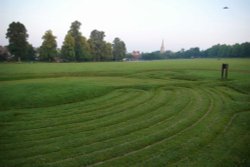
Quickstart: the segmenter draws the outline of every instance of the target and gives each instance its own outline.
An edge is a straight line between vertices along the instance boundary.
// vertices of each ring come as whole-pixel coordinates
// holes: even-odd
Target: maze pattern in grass
[[[249,165],[249,120],[250,114],[249,95],[237,91],[218,82],[210,86],[209,82],[199,81],[186,81],[175,79],[165,75],[164,83],[152,88],[142,89],[138,86],[131,86],[120,87],[102,96],[79,102],[54,106],[29,109],[15,109],[1,112],[11,116],[7,119],[2,119],[0,135],[0,166],[126,166],[220,166]],[[155,79],[153,70],[148,78]]]

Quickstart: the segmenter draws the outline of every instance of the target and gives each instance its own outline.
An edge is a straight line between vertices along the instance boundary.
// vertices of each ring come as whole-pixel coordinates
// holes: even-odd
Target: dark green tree
[[[28,36],[27,31],[25,27],[22,23],[18,22],[12,22],[9,26],[9,27],[6,34],[6,38],[8,38],[9,42],[8,48],[11,54],[15,56],[15,58],[19,60],[19,61],[22,59],[27,60],[27,56],[28,46],[29,48],[27,40]]]
[[[26,58],[28,59],[26,60],[33,60],[31,61],[35,60],[36,52],[34,48],[31,44],[28,44],[27,54]]]
[[[80,57],[80,61],[87,61],[91,60],[90,47],[90,46],[87,40],[84,36],[81,36],[80,41],[81,48],[82,50],[81,49],[82,56]]]
[[[105,52],[106,44],[104,40],[105,34],[103,31],[93,30],[91,33],[89,41],[89,43],[91,51],[91,55],[93,56],[93,60],[96,61],[100,61],[104,59],[105,59]]]
[[[115,38],[113,42],[113,56],[115,61],[122,60],[126,55],[126,47],[125,43],[118,38]]]
[[[200,51],[199,47],[193,47],[195,48],[190,48],[190,49],[185,51],[182,56],[182,58],[196,58],[200,56]]]
[[[233,45],[232,48],[232,57],[240,57],[240,52],[241,48],[240,44],[237,43]]]
[[[77,61],[82,61],[88,59],[89,55],[89,47],[85,37],[83,37],[80,31],[80,29],[81,23],[78,21],[74,21],[71,25],[70,30],[67,32],[71,33],[72,37],[74,38],[75,44],[74,50],[75,52],[75,57]]]
[[[42,45],[39,50],[40,55],[40,59],[44,61],[52,61],[57,54],[57,47],[56,36],[54,36],[51,30],[47,30],[49,31],[46,31],[43,37],[42,36],[43,41]]]
[[[104,57],[103,60],[107,61],[111,61],[113,59],[112,50],[112,44],[108,42],[105,42],[105,44],[104,55],[103,53]]]
[[[157,52],[145,53],[142,54],[142,59],[146,60],[163,59],[169,58],[173,59],[182,58],[195,58],[199,57],[208,58],[213,58],[242,57],[250,57],[250,43],[248,42],[244,42],[246,43],[239,44],[237,43],[233,45],[220,44],[214,45],[211,47],[205,50],[202,50],[202,51],[197,47],[191,48],[187,50],[182,49],[179,51],[175,52],[167,51],[163,54],[159,54],[161,53],[158,51]]]
[[[62,58],[67,60],[69,61],[73,61],[77,60],[75,58],[75,41],[72,35],[70,34],[72,33],[68,33],[65,37],[64,41],[62,46],[61,53]]]
[[[126,55],[126,47],[125,43],[121,40],[119,39],[121,38],[115,38],[113,42],[113,53],[114,59],[115,61],[120,60],[122,60]]]
[[[250,43],[248,42],[244,42],[246,43],[242,43],[241,46],[240,53],[241,57],[250,57]]]

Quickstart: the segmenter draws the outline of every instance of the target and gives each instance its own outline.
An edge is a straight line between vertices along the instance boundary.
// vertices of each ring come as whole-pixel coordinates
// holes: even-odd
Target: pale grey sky
[[[5,36],[9,24],[14,21],[19,21],[25,25],[29,35],[28,41],[35,47],[40,46],[42,42],[41,38],[46,30],[51,29],[57,37],[58,46],[61,46],[65,35],[69,29],[71,23],[76,20],[82,22],[81,31],[85,37],[89,38],[90,32],[95,29],[104,31],[106,35],[105,40],[111,43],[115,37],[120,37],[126,44],[129,52],[136,50],[147,52],[155,51],[160,49],[162,39],[164,39],[166,49],[176,51],[182,48],[198,47],[205,49],[219,43],[232,44],[250,41],[250,0],[0,0],[1,9],[0,18],[0,45],[7,45],[8,41]],[[223,10],[223,6],[228,6],[229,10]]]

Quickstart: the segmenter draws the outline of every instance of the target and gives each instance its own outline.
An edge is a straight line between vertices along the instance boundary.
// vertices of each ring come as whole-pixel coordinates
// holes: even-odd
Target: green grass
[[[142,62],[79,63],[44,63],[0,64],[0,166],[6,167],[19,166],[52,166],[158,166],[250,166],[250,59],[194,59],[192,60],[177,60]],[[229,80],[220,80],[220,67],[222,63],[229,63]]]

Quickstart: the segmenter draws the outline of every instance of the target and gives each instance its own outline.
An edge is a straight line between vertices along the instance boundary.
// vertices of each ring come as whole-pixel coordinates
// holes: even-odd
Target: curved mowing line
[[[56,116],[56,118],[59,116],[64,116],[76,114],[81,113],[86,113],[90,112],[93,113],[93,111],[97,110],[105,108],[103,107],[108,107],[112,105],[114,105],[109,102],[112,101],[113,103],[115,102],[119,104],[119,100],[120,101],[124,100],[124,95],[129,95],[129,93],[134,93],[132,94],[139,93],[145,93],[145,90],[135,89],[130,88],[132,89],[122,89],[116,90],[112,92],[113,95],[112,96],[107,98],[107,96],[110,96],[111,92],[110,94],[95,98],[92,99],[87,101],[73,103],[69,104],[65,104],[58,106],[56,106],[48,107],[52,109],[53,110],[46,110],[46,116],[48,116],[48,118],[54,118],[50,116]],[[35,115],[37,117],[29,117],[27,121],[30,121],[30,119],[40,117],[41,114],[43,117],[45,110],[44,112],[43,110],[40,115],[36,115],[36,111],[33,112],[28,114],[30,115],[31,114]],[[58,111],[58,109],[60,109],[65,110],[62,113],[61,110]],[[92,105],[94,104],[98,104],[98,106]],[[104,103],[104,104],[101,103],[105,102]],[[77,106],[74,105],[78,104],[77,105]],[[81,107],[85,106],[84,107],[84,108]]]
[[[190,129],[197,124],[209,114],[213,106],[213,101],[211,101],[211,103],[209,107],[209,111],[208,109],[207,112],[200,118],[196,122],[185,128],[177,133],[173,135],[158,141],[152,144],[148,145],[144,147],[127,153],[120,156],[115,157],[111,159],[106,160],[101,162],[98,162],[91,165],[98,165],[104,163],[102,162],[107,162],[117,159],[130,155],[134,154],[135,153],[149,148],[153,146],[158,145],[177,136],[186,131]]]
[[[216,88],[216,90],[220,92],[220,93],[224,95],[224,97],[228,98],[229,101],[236,101],[233,97],[224,90],[222,90],[229,87],[222,86],[219,86],[222,88],[224,89],[222,89]],[[231,90],[233,90],[232,88]],[[231,88],[229,88],[229,89],[230,89]]]
[[[125,137],[138,131],[139,133],[140,130],[147,129],[152,126],[153,126],[155,125],[151,125],[146,127],[145,128],[136,130],[137,131],[132,131],[132,132],[127,134],[127,132],[125,136],[121,136],[122,138],[126,138]],[[88,143],[88,146],[90,146],[90,144],[93,145],[91,144],[96,144],[94,143]],[[106,149],[101,149],[104,150],[108,150],[111,148],[104,148]],[[106,141],[115,139],[116,138],[112,138],[107,140]],[[80,155],[76,156],[78,157],[84,155],[82,154]],[[125,144],[124,143],[123,141],[121,145]],[[95,152],[97,152],[101,151],[99,150],[97,151]],[[75,158],[73,157],[71,158],[69,159],[71,159]],[[53,165],[55,162],[52,162]],[[58,163],[60,161],[61,162],[59,159]],[[187,106],[189,104],[188,102]],[[184,110],[184,109],[185,108],[181,109]],[[100,143],[100,142],[101,141],[97,142]],[[65,160],[64,158],[63,162]],[[92,151],[91,153],[93,153]],[[85,155],[87,155],[86,153]]]
[[[115,99],[120,100],[118,97],[124,94],[124,93],[120,91],[114,91],[110,93],[101,97],[97,97],[86,101],[82,101],[68,104],[64,104],[50,107],[42,107],[36,110],[40,110],[43,109],[43,111],[32,111],[28,113],[25,116],[22,120],[19,120],[15,121],[15,123],[31,121],[44,119],[56,117],[59,115],[57,114],[64,116],[75,114],[79,112],[83,112],[82,108],[79,108],[83,106],[84,106],[87,111],[90,110],[89,107],[93,107],[93,103],[98,103],[102,105],[97,107],[99,107],[99,108],[103,107],[107,107],[104,105],[111,105],[109,104],[101,104],[104,102]],[[61,107],[64,111],[59,110]],[[72,110],[77,110],[73,112]],[[34,110],[32,109],[27,109],[30,110]],[[77,104],[78,106],[75,105]],[[80,111],[78,110],[81,109]]]
[[[206,149],[205,152],[209,151],[207,149],[207,147],[210,145],[215,142],[217,142],[216,139],[220,136],[226,133],[234,120],[235,120],[235,118],[243,113],[248,112],[250,112],[250,111],[242,111],[237,113],[236,113],[232,115],[230,119],[226,125],[222,131],[221,129],[221,133],[218,133],[214,138],[214,139],[209,142],[205,145],[199,150],[196,150],[196,151],[192,153],[192,155],[197,154],[199,154],[196,152],[199,152],[201,150],[205,151],[203,150]],[[173,162],[173,167],[175,164],[175,166],[179,163],[186,160],[188,158],[186,157],[187,158],[182,158],[182,159],[174,163]],[[225,152],[224,154],[223,158],[225,156]]]
[[[105,161],[100,162],[100,165],[103,164],[106,162],[108,163],[108,162],[112,162],[112,160],[109,159]],[[226,98],[223,96],[223,101],[227,101],[225,100]],[[75,157],[72,157],[72,161],[75,157],[80,157],[80,156],[75,156]],[[215,94],[215,91],[212,91],[214,95],[215,94],[215,95],[218,95],[218,94]],[[52,165],[55,164],[52,162],[52,163],[48,163]],[[40,155],[36,155],[36,157],[39,157]],[[30,161],[27,161],[27,159],[26,159],[26,162],[30,162]],[[222,93],[220,92],[220,95],[222,95]],[[154,156],[154,158],[158,156]],[[210,91],[213,90],[211,89]],[[130,121],[131,119],[129,119]],[[139,122],[138,124],[140,124]],[[115,158],[114,160],[116,160]],[[59,161],[58,163],[60,163]],[[77,161],[77,158],[76,158]],[[123,156],[121,158],[122,158]],[[29,158],[31,158],[29,157]],[[57,164],[57,163],[55,162]],[[225,98],[225,99],[224,98]],[[213,100],[214,101],[214,100]],[[137,118],[136,118],[137,119]],[[232,118],[233,119],[233,118]],[[111,126],[112,126],[112,125]],[[153,125],[154,126],[154,125]],[[139,130],[138,130],[139,131]],[[171,137],[171,136],[170,136]],[[93,153],[93,152],[92,152]],[[130,153],[130,152],[129,152]],[[44,154],[43,154],[44,155]],[[125,156],[126,157],[126,156]],[[152,157],[153,158],[153,157]],[[118,159],[119,159],[119,158]],[[31,160],[32,161],[32,160]],[[110,161],[109,161],[110,160]],[[103,163],[102,162],[103,162]],[[25,163],[24,164],[25,164]]]
[[[224,134],[229,128],[232,124],[234,120],[235,118],[236,120],[236,117],[243,113],[248,112],[250,112],[250,111],[240,111],[242,112],[238,112],[234,114],[233,114],[230,120],[226,126],[225,127],[223,131]]]
[[[110,106],[113,108],[119,107],[121,104],[126,105],[124,104],[129,102],[128,100],[137,96],[138,96],[138,93],[134,93],[133,97],[132,95],[131,97],[130,95],[124,99],[121,99],[123,100],[118,102],[121,102],[116,105]],[[40,129],[46,128],[45,126],[44,128],[44,120],[42,120],[37,124],[40,125],[41,125],[42,123],[43,127],[38,128],[34,128],[34,124],[32,124],[32,128],[28,129],[20,129],[16,130],[16,129],[14,130],[18,132],[23,131],[27,131],[31,130]],[[100,110],[103,112],[103,114],[105,114],[104,111],[110,111],[110,108],[106,108],[105,110],[101,110],[102,109],[96,111],[96,112],[100,112],[101,111]],[[47,126],[50,128],[53,126],[49,125]],[[63,123],[59,123],[61,124],[65,124],[65,122],[61,122]],[[63,120],[61,121],[65,121],[65,117],[64,119],[62,118]],[[47,123],[49,123],[52,121],[47,121]],[[52,123],[57,120],[51,120],[53,121]],[[83,121],[87,121],[85,120],[81,120],[81,122]],[[29,122],[30,124],[33,122]],[[81,114],[83,115],[86,113]],[[83,119],[86,117],[81,118]],[[78,119],[80,118],[78,117],[77,117]],[[36,120],[35,122],[37,122]],[[56,126],[55,124],[54,126]]]
[[[130,108],[132,108],[136,106],[139,107],[138,105],[140,105],[144,103],[145,101],[149,100],[155,96],[155,94],[152,95],[154,96],[149,96],[149,98],[143,101],[139,101],[139,104],[133,104],[133,106],[130,106],[128,107],[128,105],[124,105],[127,107],[129,108],[126,108],[121,108],[120,111],[118,110],[119,112],[116,111],[115,114],[119,114],[126,111],[127,109]],[[104,125],[107,126],[104,124],[115,124],[111,122],[113,121],[109,118],[111,118],[110,116],[106,118],[104,118],[108,120],[106,121],[107,123],[104,122],[99,123],[99,124],[103,124],[104,127]],[[87,128],[86,126],[87,130],[86,128],[85,131],[88,130],[99,128],[99,126],[95,125],[95,124],[91,126],[93,127],[89,126],[92,124],[89,124]],[[116,118],[115,122],[119,122],[123,120],[117,120]],[[96,120],[92,121],[92,122],[96,123],[97,121]],[[78,124],[76,123],[70,123],[70,124],[74,125],[72,124]],[[44,138],[46,139],[49,137],[47,136]],[[138,96],[143,99],[145,98],[143,97],[142,97]],[[87,122],[84,122],[85,125]],[[82,124],[81,122],[78,123]],[[34,134],[33,135],[34,137]]]
[[[147,162],[160,157],[164,156],[164,154],[163,156],[161,152],[160,154],[154,154],[149,157],[151,158],[147,158],[146,162],[144,158],[143,163],[143,164],[147,164]],[[197,123],[195,125],[193,124],[192,126],[196,126],[197,124],[202,122],[202,120],[204,120],[208,115],[208,114],[210,114],[212,110],[211,109],[209,113],[207,112],[205,115],[203,115],[202,119],[201,117],[199,122],[195,122]],[[197,151],[199,150],[194,151],[190,150],[188,151],[188,155],[192,154]],[[175,164],[176,163],[170,162],[169,160],[164,163],[167,163],[169,165],[173,164],[171,163]],[[212,100],[212,98],[214,102],[215,100],[215,98],[214,100],[213,95],[210,95],[210,99]],[[180,160],[182,160],[186,158],[186,155],[185,157]],[[211,92],[206,92],[209,94],[211,94]],[[213,138],[216,138],[216,136],[220,135],[218,134]],[[205,147],[205,146],[206,145],[202,146]],[[179,159],[178,161],[180,161]],[[182,155],[183,157],[183,154]]]
[[[83,102],[82,102],[78,102],[73,104],[79,104],[79,103],[82,105],[75,107],[71,107],[70,109],[66,109],[68,110],[66,113],[71,115],[76,114],[74,110],[80,114],[87,114],[89,112],[94,113],[90,111],[98,111],[103,109],[101,108],[106,106],[95,106],[91,108],[86,108],[86,107]],[[136,96],[140,93],[144,93],[142,92],[131,92],[131,94],[126,94],[120,98],[116,98],[114,102],[121,103],[125,102],[126,101],[131,98],[130,96],[134,94],[134,96]],[[29,116],[29,120],[27,120],[15,121],[16,124],[23,123],[27,123],[27,122],[31,123],[39,121],[44,122],[44,118],[40,118],[39,114],[38,116],[34,117],[35,118],[39,118],[35,120],[30,117]],[[64,104],[60,106],[60,108],[57,107],[59,106],[53,107],[49,107],[52,108],[56,108],[52,110],[49,110],[49,112],[53,113],[55,109],[56,110],[57,110],[64,106],[69,104]],[[53,116],[57,116],[55,117],[50,117],[47,119],[46,120],[53,118],[64,117],[64,115],[56,115],[59,113],[57,113]],[[62,108],[64,111],[64,112],[59,111],[60,114],[60,112],[65,114],[65,109]],[[107,107],[111,106],[111,104],[107,102],[108,103]],[[36,113],[38,111],[33,111],[33,113]],[[45,113],[41,113],[42,115]],[[85,107],[83,108],[82,108],[83,106]],[[44,109],[46,109],[45,107]],[[73,108],[73,112],[72,110]],[[93,103],[92,104],[93,106]],[[40,111],[40,108],[39,109]],[[82,110],[79,110],[80,109]]]
[[[218,96],[215,95],[220,95],[220,93],[216,91],[212,91],[213,97],[217,96],[215,97],[217,97],[217,102],[219,99],[219,101],[223,102],[225,100],[224,97]],[[207,147],[205,146],[212,142],[212,140],[216,140],[214,139],[218,137],[216,136],[218,136],[222,133],[218,133],[218,131],[213,133],[215,133],[215,137],[214,135],[213,138],[209,140],[209,142],[206,141],[206,142],[201,145],[203,145],[202,148],[205,147]],[[188,152],[188,156],[190,156],[190,154],[194,154],[196,152],[200,150],[192,150],[190,147],[190,150]],[[221,108],[221,104],[220,106],[217,105],[217,109],[219,111],[218,109]],[[165,155],[158,155],[159,157],[161,156],[163,160],[164,160],[163,156]],[[166,160],[166,163],[168,163],[168,165],[171,165],[169,161],[167,162]],[[219,129],[221,129],[220,132],[222,132],[222,127]],[[185,157],[181,159],[182,160],[186,159],[185,158]],[[219,112],[215,112],[214,114],[215,114]],[[212,119],[212,118],[210,115],[210,119]],[[154,159],[155,162],[157,159]],[[219,103],[215,103],[217,104]],[[214,126],[216,126],[215,124]],[[182,153],[181,155],[183,155]],[[175,162],[174,164],[176,164]],[[221,98],[218,98],[219,97]]]
[[[121,144],[124,145],[124,144],[125,143]],[[103,151],[102,149],[101,153]],[[100,152],[99,150],[98,152]],[[79,154],[79,156],[80,156],[80,155]],[[77,157],[78,157],[78,156],[77,155]],[[75,158],[75,157],[74,156],[74,158]]]
[[[119,121],[118,123],[120,123]],[[139,107],[139,106],[138,105],[138,107]],[[98,128],[99,128],[99,127],[98,126]],[[79,133],[79,132],[78,131],[78,133]],[[81,132],[80,131],[80,133],[81,133]]]
[[[248,112],[250,112],[250,111],[242,111],[237,113],[236,113],[232,115],[229,121],[222,131],[215,136],[214,139],[209,142],[198,150],[197,150],[193,152],[192,151],[192,155],[193,155],[200,151],[201,150],[205,149],[205,147],[206,149],[208,145],[212,145],[210,144],[216,142],[215,140],[217,140],[215,139],[219,137],[217,136],[219,136],[226,133],[229,128],[236,117],[243,113]],[[183,161],[187,160],[188,157],[187,156],[183,158],[182,158],[176,162],[172,163],[170,163],[170,166],[178,166],[177,164]],[[189,155],[190,157],[190,152]],[[208,151],[207,149],[206,151]]]
[[[99,142],[101,141],[104,142],[103,139],[100,139]],[[88,145],[89,147],[89,144],[93,144],[94,143],[89,143]],[[77,147],[78,149],[78,147],[74,145],[74,147]],[[120,135],[122,135],[121,133]],[[86,142],[85,144],[87,144]],[[109,141],[109,138],[108,139]],[[82,145],[82,144],[81,143],[81,145]],[[36,156],[37,156],[37,155],[36,154]]]
[[[49,125],[51,126],[47,127],[36,128],[36,130],[40,129],[44,129],[53,127],[57,128],[58,127],[63,126],[63,127],[67,125],[72,125],[77,124],[75,125],[79,124],[81,125],[82,123],[87,124],[87,123],[92,121],[93,122],[95,123],[98,119],[94,118],[94,119],[89,120],[91,121],[82,122],[81,120],[77,122],[63,123],[63,122],[59,124],[53,124],[53,126]],[[139,105],[137,104],[133,104],[132,102],[132,106],[128,106],[128,105],[130,102],[128,101],[126,101],[128,102],[121,104],[129,108],[133,108],[134,106]],[[119,111],[118,109],[119,113],[123,112],[128,108],[121,108]],[[115,112],[111,113],[111,111],[109,115],[105,115],[105,117],[109,116],[110,119],[110,115],[113,114],[118,114],[118,112]],[[144,102],[145,100],[144,101],[140,101],[145,98],[144,97],[141,99],[139,99],[139,103],[140,104]],[[149,96],[149,100],[151,98],[153,97],[151,96]],[[34,134],[28,134],[31,135],[33,136],[34,139]],[[122,105],[120,104],[121,105],[117,105],[117,107],[119,107]],[[48,136],[45,136],[45,138],[48,138]],[[92,124],[87,125],[89,126]],[[21,131],[23,130],[18,130]],[[141,97],[140,95],[139,97]],[[147,100],[148,100],[147,98],[146,101]],[[87,126],[86,128],[88,128]],[[25,131],[24,129],[23,131]],[[65,128],[64,129],[65,131]]]

